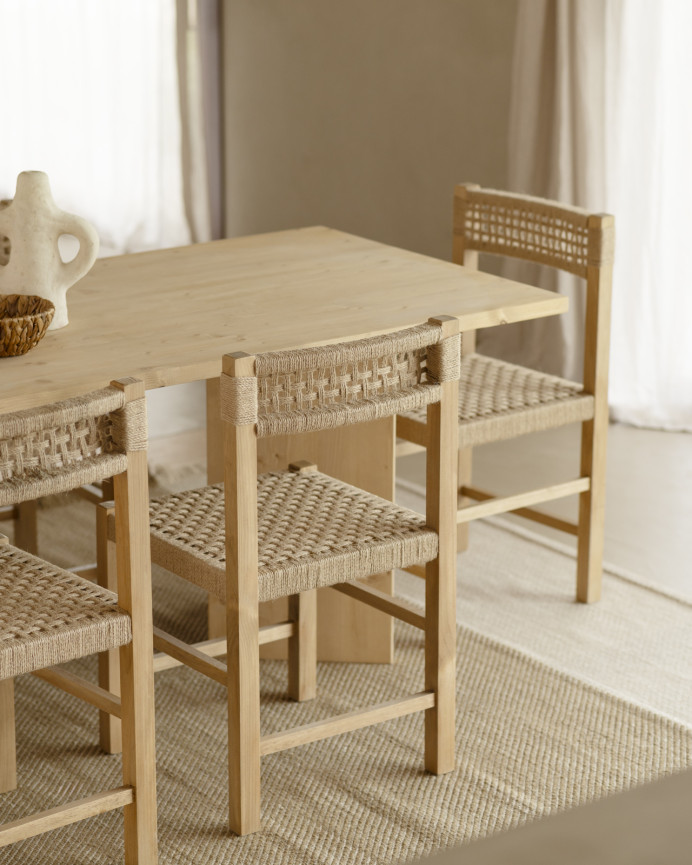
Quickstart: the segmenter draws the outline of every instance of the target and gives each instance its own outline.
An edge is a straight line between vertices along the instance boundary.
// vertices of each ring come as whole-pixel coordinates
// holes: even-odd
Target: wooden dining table
[[[356,339],[418,325],[434,315],[458,316],[462,332],[562,313],[567,309],[567,299],[561,295],[325,227],[315,226],[101,259],[68,293],[69,326],[48,333],[37,347],[22,357],[0,359],[0,413],[19,411],[101,388],[117,377],[131,376],[143,379],[147,390],[205,379],[208,394],[207,459],[210,482],[221,479],[217,387],[223,353],[241,350],[251,354]],[[284,466],[298,458],[311,459],[324,471],[391,500],[394,494],[395,460],[395,420],[385,419],[325,433],[263,439],[259,458],[262,471]],[[389,661],[392,656],[391,619],[338,593],[323,589],[320,598],[319,654],[326,660]],[[372,579],[377,587],[391,592],[394,579],[388,573]],[[267,621],[280,613],[271,607],[262,613]],[[211,630],[217,628],[212,605]]]

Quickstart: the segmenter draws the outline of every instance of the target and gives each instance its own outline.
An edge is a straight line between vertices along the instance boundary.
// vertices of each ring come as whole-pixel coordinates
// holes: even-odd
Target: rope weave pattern
[[[489,190],[480,191],[467,189],[464,196],[455,196],[454,233],[464,237],[467,248],[490,253],[506,255],[560,268],[584,278],[588,267],[611,262],[613,257],[613,233],[597,227],[588,227],[589,212],[581,209],[558,205],[527,196],[509,195]]]
[[[258,410],[262,414],[299,411],[337,403],[352,403],[387,394],[393,395],[417,386],[421,383],[423,376],[424,350],[417,350],[387,357],[335,366],[260,377],[258,381]]]
[[[533,407],[543,404],[572,398],[581,394],[581,387],[558,377],[541,373],[531,369],[499,361],[477,354],[465,356],[462,363],[463,377],[460,382],[459,417],[461,422],[498,413]]]
[[[222,417],[237,425],[256,423],[258,436],[328,428],[382,417],[439,400],[437,383],[458,378],[460,346],[459,336],[440,341],[440,327],[423,325],[416,328],[352,343],[261,355],[256,358],[257,378],[221,376]]]
[[[449,381],[458,380],[460,373],[460,362],[462,342],[462,335],[458,334],[427,347],[427,375],[428,379],[438,383]]]
[[[370,421],[418,408],[424,407],[439,400],[439,386],[432,384],[422,384],[395,395],[378,395],[352,403],[338,403],[323,405],[316,408],[284,412],[270,413],[258,417],[257,426],[258,437],[266,436],[297,433],[329,429],[361,422]]]
[[[256,356],[256,373],[260,376],[336,366],[344,364],[351,364],[383,357],[390,357],[406,352],[425,348],[440,341],[441,331],[439,326],[427,323],[404,330],[348,342],[331,344],[317,347],[276,352],[269,352]]]
[[[321,586],[358,579],[395,568],[431,560],[437,555],[438,536],[425,526],[424,517],[320,473],[271,472],[258,477],[259,601],[270,600]],[[220,484],[151,501],[152,557],[155,562],[195,583],[225,600],[224,486]]]
[[[258,413],[257,378],[253,376],[230,376],[222,373],[220,377],[220,405],[221,417],[237,426],[257,423]]]
[[[583,393],[581,385],[561,378],[478,354],[470,354],[462,357],[459,393],[459,426],[460,446],[472,446],[512,437],[529,432],[547,429],[567,423],[586,420],[593,417],[593,397]],[[406,413],[406,417],[422,425],[426,423],[426,412],[419,409]]]
[[[129,643],[131,636],[130,616],[117,607],[116,596],[97,585],[4,543],[0,548],[0,680]]]
[[[111,425],[110,436],[113,443],[113,448],[123,452],[143,451],[147,449],[148,437],[146,406],[145,397],[125,403],[121,410],[113,412],[110,416]]]
[[[117,387],[107,389],[49,406],[0,417],[0,504],[19,501],[59,492],[121,472],[126,468],[125,451],[145,449],[147,437],[145,399],[139,399],[126,404],[124,394]]]
[[[109,449],[110,443],[110,426],[107,421],[107,415],[95,418],[87,417],[75,422],[54,427],[26,435],[0,440],[0,480],[6,480],[16,476],[32,473],[51,472],[95,456]]]
[[[77,422],[86,417],[96,417],[107,414],[123,407],[125,401],[123,392],[115,388],[105,388],[105,389],[57,403],[0,416],[0,439],[18,437]]]

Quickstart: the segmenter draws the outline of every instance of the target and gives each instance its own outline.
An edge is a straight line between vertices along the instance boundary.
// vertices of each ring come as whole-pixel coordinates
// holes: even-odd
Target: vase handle
[[[89,271],[97,257],[99,248],[99,236],[95,229],[87,220],[72,214],[65,214],[60,227],[60,234],[71,234],[79,241],[79,250],[74,259],[68,262],[62,262],[61,271],[61,281],[67,288],[77,281]]]

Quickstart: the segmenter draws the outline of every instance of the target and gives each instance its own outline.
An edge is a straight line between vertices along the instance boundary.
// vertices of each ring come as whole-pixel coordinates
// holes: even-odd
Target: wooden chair
[[[0,826],[0,847],[123,806],[126,864],[155,865],[157,857],[150,560],[148,534],[146,448],[146,416],[143,383],[127,378],[93,394],[52,405],[0,417],[0,506],[16,504],[113,477],[115,498],[118,504],[115,530],[118,554],[118,595],[7,543],[6,537],[0,545],[0,792],[16,787],[13,679],[29,672],[123,720],[123,785]],[[115,649],[120,653],[120,698],[56,666],[79,657]]]
[[[459,394],[459,450],[460,506],[457,517],[460,527],[472,520],[509,511],[572,534],[578,537],[577,600],[588,603],[600,599],[604,528],[605,464],[608,412],[607,396],[614,217],[525,196],[489,190],[470,184],[455,187],[453,261],[477,269],[479,251],[544,264],[583,278],[586,290],[583,385],[475,353],[474,334],[464,333]],[[470,485],[472,447],[574,422],[582,422],[580,477],[575,479],[511,496],[497,497]],[[397,451],[400,456],[428,446],[429,432],[424,414],[418,409],[398,415],[397,436],[404,441]],[[573,494],[580,495],[578,524],[554,518],[535,509],[531,506]],[[466,505],[468,499],[479,503]]]
[[[161,651],[214,679],[228,690],[229,828],[238,835],[253,832],[260,827],[260,756],[419,711],[425,711],[425,767],[434,774],[446,773],[454,767],[456,479],[449,466],[456,465],[456,398],[460,348],[457,319],[442,317],[410,330],[340,345],[252,356],[241,353],[224,356],[221,380],[221,410],[225,439],[225,483],[175,495],[151,502],[152,560],[214,594],[225,604],[228,639],[189,646],[155,628],[154,644]],[[417,627],[425,633],[425,686],[418,694],[272,735],[260,736],[259,645],[289,637],[288,694],[300,701],[315,695],[315,589],[327,585]],[[387,416],[415,406],[425,408],[429,430],[427,518],[326,476],[307,463],[294,464],[289,471],[257,475],[257,437],[325,429]],[[426,613],[361,583],[359,579],[413,563],[426,563]],[[288,596],[290,621],[259,628],[258,602]],[[216,658],[225,653],[226,665]]]

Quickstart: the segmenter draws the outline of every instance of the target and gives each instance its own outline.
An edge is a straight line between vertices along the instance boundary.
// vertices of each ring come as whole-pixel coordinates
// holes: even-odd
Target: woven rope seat
[[[594,405],[593,397],[583,393],[581,384],[479,354],[473,353],[462,357],[459,391],[459,447],[470,447],[593,418]],[[424,444],[426,416],[424,408],[402,414],[408,423],[406,438]]]
[[[7,544],[1,544],[0,552],[0,680],[16,676],[129,643],[131,639],[131,618],[118,607],[114,595],[93,583]]]
[[[377,573],[434,559],[437,553],[438,536],[426,526],[422,516],[318,472],[271,472],[258,477],[259,600],[263,601],[369,576]],[[183,576],[225,601],[224,495],[222,483],[153,500],[150,505],[152,557],[155,562]]]

